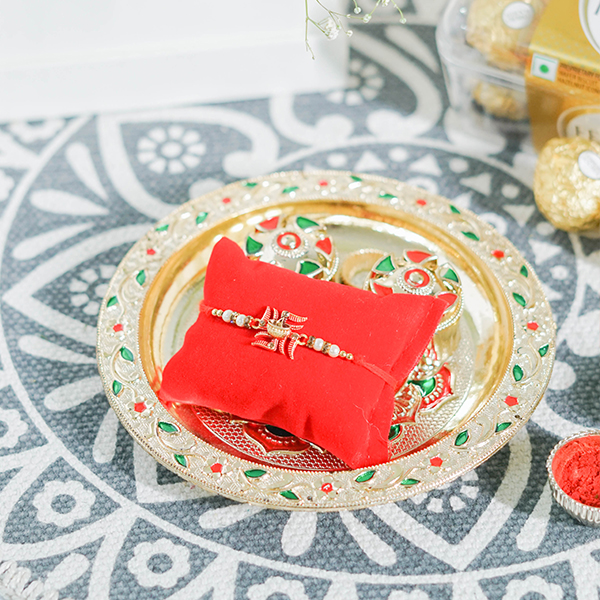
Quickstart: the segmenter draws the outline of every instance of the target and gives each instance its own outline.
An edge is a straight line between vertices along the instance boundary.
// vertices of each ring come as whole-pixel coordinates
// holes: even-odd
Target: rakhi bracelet
[[[233,324],[241,328],[256,330],[255,339],[251,344],[274,352],[278,351],[293,360],[296,347],[303,346],[334,358],[340,358],[352,361],[354,357],[352,353],[341,350],[338,345],[326,341],[321,338],[303,333],[297,333],[302,327],[307,318],[298,316],[286,311],[280,313],[276,308],[267,307],[261,318],[245,315],[234,310],[212,308],[202,305],[204,311],[215,317],[220,318],[226,323]]]
[[[256,331],[252,345],[274,352],[278,351],[283,355],[293,360],[296,347],[302,346],[332,357],[345,359],[370,371],[392,387],[395,394],[401,386],[399,382],[389,373],[375,365],[368,362],[362,357],[340,349],[338,345],[308,334],[297,332],[305,326],[303,324],[308,318],[295,315],[287,311],[279,311],[271,307],[267,307],[262,317],[258,318],[240,313],[232,309],[221,309],[207,306],[203,301],[200,305],[201,312],[220,319],[224,322],[238,327]]]

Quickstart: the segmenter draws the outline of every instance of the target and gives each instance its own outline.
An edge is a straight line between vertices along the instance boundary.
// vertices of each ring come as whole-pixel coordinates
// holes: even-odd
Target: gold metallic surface
[[[286,510],[328,510],[351,509],[403,499],[439,487],[480,464],[507,443],[530,417],[547,386],[554,358],[555,324],[540,284],[533,271],[507,239],[470,212],[452,207],[446,199],[391,179],[331,171],[278,173],[249,182],[238,182],[180,206],[133,246],[117,269],[99,313],[97,359],[107,397],[125,428],[156,460],[198,486],[231,498]],[[398,254],[415,247],[435,254],[457,266],[465,293],[460,348],[449,360],[455,394],[431,415],[426,411],[408,431],[406,442],[387,463],[357,470],[324,470],[277,466],[295,457],[243,459],[189,433],[159,402],[154,392],[163,366],[182,344],[185,333],[197,316],[206,265],[213,246],[224,234],[240,243],[258,222],[276,215],[300,214],[324,220],[342,259],[362,248],[375,248]],[[498,248],[505,253],[501,261],[491,254]],[[531,320],[540,325],[534,332],[526,327]],[[232,200],[226,207],[219,200],[225,194]]]
[[[376,249],[368,249],[364,248],[356,251],[347,256],[342,265],[341,270],[341,279],[344,284],[364,289],[366,286],[367,279],[372,267],[385,256],[385,253]]]
[[[475,101],[485,112],[494,117],[516,121],[521,121],[528,117],[527,101],[524,92],[492,84],[487,82],[481,81],[474,88],[472,94]]]
[[[554,138],[545,145],[539,156],[534,179],[534,196],[539,209],[554,226],[565,231],[579,231],[600,228],[600,180],[585,175],[580,168],[581,153],[590,152],[598,156],[597,161],[600,165],[600,143],[583,138]]]
[[[540,16],[548,1],[549,0],[523,0],[534,10],[534,18],[528,27],[521,29],[514,29],[507,26],[503,20],[503,12],[515,0],[473,0],[468,12],[466,39],[469,44],[481,52],[490,64],[505,70],[521,70],[527,58],[527,47]]]

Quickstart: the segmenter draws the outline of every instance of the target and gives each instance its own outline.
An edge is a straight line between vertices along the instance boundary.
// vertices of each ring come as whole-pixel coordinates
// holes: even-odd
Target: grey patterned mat
[[[0,126],[0,298],[0,594],[10,598],[120,598],[348,600],[507,599],[597,599],[600,582],[600,531],[582,527],[552,504],[543,463],[558,438],[587,426],[600,426],[600,309],[600,236],[576,236],[554,230],[535,209],[530,186],[535,159],[526,141],[494,135],[482,140],[461,129],[448,106],[432,29],[441,2],[422,2],[420,11],[409,5],[405,14],[413,24],[404,29],[373,23],[352,36],[352,89],[322,95],[284,96],[255,101]],[[242,505],[196,490],[161,467],[136,446],[118,422],[102,392],[94,358],[95,320],[107,281],[127,249],[158,219],[179,203],[230,181],[280,170],[313,168],[349,169],[395,177],[449,197],[458,205],[471,208],[509,237],[534,266],[544,284],[558,323],[558,360],[548,393],[525,430],[487,463],[447,487],[388,508],[328,514],[278,512]]]

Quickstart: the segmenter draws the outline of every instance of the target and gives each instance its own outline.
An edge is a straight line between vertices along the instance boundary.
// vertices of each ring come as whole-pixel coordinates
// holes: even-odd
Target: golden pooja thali
[[[97,358],[106,394],[119,419],[136,441],[160,463],[200,487],[236,500],[291,510],[329,510],[352,509],[399,500],[439,487],[481,464],[506,444],[532,415],[548,384],[555,356],[555,326],[548,301],[532,268],[509,241],[475,215],[441,197],[391,179],[331,171],[281,173],[232,184],[180,206],[148,232],[125,256],[111,281],[99,316]],[[256,422],[212,408],[181,403],[161,403],[157,395],[165,365],[184,343],[185,334],[198,317],[206,269],[214,245],[225,236],[238,244],[250,259],[266,262],[317,280],[334,281],[384,297],[396,293],[433,296],[445,302],[443,315],[422,357],[394,397],[394,409],[388,437],[388,461],[352,470],[334,454],[275,425]],[[346,350],[322,339],[300,333],[301,323],[284,313],[244,316],[220,306],[211,315],[238,327],[257,330],[256,339],[265,343],[257,352],[257,362],[265,349],[293,355],[298,345],[338,358],[351,359]],[[231,363],[227,376],[236,380],[236,365]]]

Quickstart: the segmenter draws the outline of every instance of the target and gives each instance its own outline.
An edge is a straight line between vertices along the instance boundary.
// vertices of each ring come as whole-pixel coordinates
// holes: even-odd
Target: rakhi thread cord
[[[369,362],[363,357],[341,349],[335,344],[314,336],[298,332],[304,327],[303,323],[309,319],[291,313],[267,307],[261,318],[245,315],[230,309],[220,309],[208,306],[203,300],[200,304],[200,312],[209,316],[219,318],[229,324],[234,324],[238,327],[256,331],[252,345],[274,352],[278,352],[293,360],[296,347],[301,346],[311,349],[333,358],[339,358],[347,360],[367,370],[382,380],[393,389],[395,394],[402,384],[390,374],[381,368]]]

